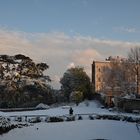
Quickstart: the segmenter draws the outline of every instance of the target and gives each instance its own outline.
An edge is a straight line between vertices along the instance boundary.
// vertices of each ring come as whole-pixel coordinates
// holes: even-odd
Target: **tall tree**
[[[104,71],[103,75],[106,86],[114,87],[115,86],[120,86],[123,81],[124,78],[123,75],[122,62],[116,60],[112,60],[111,62],[110,60],[110,65],[105,67],[104,66]]]
[[[128,64],[130,64],[129,67],[132,73],[134,73],[135,77],[136,87],[137,95],[140,91],[139,90],[140,86],[139,88],[140,84],[140,47],[134,47],[136,48],[131,48],[130,52],[128,54],[128,59],[130,63]]]
[[[105,92],[109,90],[111,90],[113,94],[120,95],[121,92],[121,94],[125,94],[129,92],[130,92],[130,87],[131,87],[133,82],[131,81],[134,79],[130,78],[130,76],[129,61],[125,58],[115,57],[117,58],[114,58],[108,61],[111,61],[107,64],[109,65],[104,66],[102,75],[103,83],[102,81],[103,85],[104,92]]]
[[[23,103],[25,102],[24,97],[27,95],[24,95],[24,92],[29,93],[29,95],[32,91],[29,92],[29,90],[23,91],[27,88],[24,88],[24,87],[28,86],[26,85],[35,87],[36,91],[37,92],[33,92],[33,94],[37,93],[37,96],[35,97],[42,96],[47,96],[44,94],[50,94],[48,86],[49,87],[47,82],[49,82],[51,81],[49,76],[44,75],[44,71],[48,69],[50,67],[45,63],[37,63],[37,64],[30,58],[26,56],[21,54],[18,54],[14,56],[4,55],[0,55],[0,86],[1,86],[5,87],[2,92],[0,91],[1,96],[6,102],[10,103],[10,106],[14,105],[15,106],[17,105],[15,104]],[[44,92],[39,92],[42,91]]]
[[[90,98],[91,92],[91,84],[90,79],[86,73],[83,68],[79,67],[74,67],[76,68],[71,68],[66,71],[60,81],[61,85],[62,84],[61,88],[62,90],[65,94],[69,102],[69,99],[71,92],[75,91],[79,91],[83,93],[84,98]]]
[[[138,94],[138,90],[139,80],[140,80],[138,75],[140,74],[139,72],[139,68],[140,64],[136,63],[136,61],[134,61],[133,55],[129,53],[129,55],[128,59],[118,59],[110,60],[110,62],[108,66],[104,67],[104,71],[102,77],[103,75],[104,83],[104,87],[106,87],[108,86],[112,88],[112,91],[114,87],[119,87],[122,93],[126,94],[127,93],[133,93],[135,92],[134,87],[137,80],[137,92]],[[133,52],[132,49],[131,51]]]

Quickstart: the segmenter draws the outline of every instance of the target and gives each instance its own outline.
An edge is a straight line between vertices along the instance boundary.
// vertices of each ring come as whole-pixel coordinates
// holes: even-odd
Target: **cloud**
[[[72,60],[73,58],[74,64],[81,66],[82,66],[86,69],[85,70],[90,77],[91,71],[91,67],[90,67],[94,59],[95,60],[101,60],[102,57],[100,53],[99,55],[99,51],[98,53],[97,51],[93,49],[90,49],[86,48],[88,49],[76,51],[73,55]]]
[[[136,46],[140,46],[139,42],[132,43],[134,42],[127,42],[112,40],[105,40],[94,37],[88,36],[77,35],[73,36],[66,35],[66,34],[62,32],[40,33],[30,33],[18,31],[16,31],[0,28],[0,53],[2,54],[6,54],[13,55],[19,53],[21,53],[27,55],[37,62],[46,62],[50,67],[48,71],[48,73],[54,81],[55,83],[56,81],[55,86],[59,87],[58,80],[59,82],[58,77],[62,77],[63,73],[67,70],[68,66],[72,66],[79,65],[83,66],[88,74],[90,75],[91,73],[91,64],[93,60],[103,60],[107,57],[111,55],[117,55],[126,56],[130,48]]]
[[[75,68],[75,64],[76,63],[72,62],[67,66],[68,70],[70,68]]]
[[[88,63],[93,63],[91,62],[95,59],[98,60],[102,58],[101,54],[98,54],[100,53],[93,49],[84,49],[86,50],[82,50],[76,51],[74,55],[73,54],[73,59],[75,63],[76,61],[76,64],[82,65],[86,65]]]
[[[139,33],[140,31],[140,30],[133,27],[116,27],[113,29],[117,32],[126,33]]]

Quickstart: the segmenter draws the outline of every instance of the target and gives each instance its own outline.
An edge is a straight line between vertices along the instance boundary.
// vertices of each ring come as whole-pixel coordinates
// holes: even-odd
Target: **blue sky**
[[[38,60],[48,62],[51,68],[49,74],[53,76],[55,75],[54,80],[58,82],[60,78],[68,67],[72,65],[81,65],[85,67],[85,69],[90,76],[91,72],[90,67],[93,59],[103,59],[110,55],[115,55],[126,56],[130,48],[136,46],[140,46],[140,4],[140,0],[0,0],[0,52],[12,54],[17,53],[23,53],[32,57]],[[60,61],[59,66],[56,60]]]
[[[140,41],[139,37],[140,33],[140,7],[139,9],[140,4],[140,0],[0,0],[0,25],[8,27],[8,28],[20,30],[28,32],[44,32],[57,31],[64,32],[70,35],[76,34],[88,35],[95,36],[100,38],[115,39],[133,41]]]

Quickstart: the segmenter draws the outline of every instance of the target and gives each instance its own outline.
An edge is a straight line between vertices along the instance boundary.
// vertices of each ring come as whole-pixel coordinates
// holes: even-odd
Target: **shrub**
[[[67,121],[75,121],[75,116],[68,116],[66,120]]]
[[[31,123],[37,123],[41,122],[41,118],[39,117],[35,117],[37,118],[32,118],[28,121]]]
[[[89,119],[92,120],[94,120],[94,117],[91,115],[89,115]]]
[[[70,96],[72,102],[73,100],[76,104],[78,107],[78,105],[83,99],[83,93],[79,91],[73,91]]]
[[[99,120],[102,118],[99,114],[98,116],[97,114],[96,119],[100,119]]]
[[[82,120],[83,119],[82,116],[78,116],[78,120]]]
[[[50,117],[48,121],[49,122],[63,122],[65,120],[63,118],[59,117]]]
[[[20,117],[16,117],[15,120],[16,121],[21,122],[22,121],[22,117],[18,116]]]
[[[0,108],[8,108],[8,103],[4,101],[0,103]]]
[[[0,134],[6,133],[7,132],[16,127],[16,125],[11,124],[10,120],[9,122],[5,117],[0,117]]]

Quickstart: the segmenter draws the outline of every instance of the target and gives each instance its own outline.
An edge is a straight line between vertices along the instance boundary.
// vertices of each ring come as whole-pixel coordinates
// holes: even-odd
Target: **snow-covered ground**
[[[115,121],[99,120],[83,120],[79,121],[70,122],[52,123],[39,123],[29,127],[18,129],[14,129],[12,130],[8,133],[1,136],[0,135],[0,140],[90,140],[99,139],[118,140],[138,140],[140,139],[140,135],[137,131],[135,124],[131,123],[119,122]]]
[[[104,120],[94,120],[84,119],[82,120],[78,120],[70,122],[66,122],[49,123],[45,122],[37,123],[32,126],[14,129],[7,133],[0,136],[0,140],[32,140],[30,139],[37,140],[92,140],[97,139],[118,140],[140,140],[140,134],[138,130],[137,131],[136,123],[131,123],[122,121]],[[18,112],[0,112],[0,116],[24,115],[45,115],[56,116],[61,115],[59,116],[65,115],[69,113],[69,108],[70,107],[67,106],[63,107],[51,108],[47,110],[30,111]],[[118,114],[118,112],[111,112],[106,109],[101,109],[99,104],[95,101],[91,101],[90,103],[89,101],[89,106],[86,106],[85,103],[81,103],[78,107],[74,105],[73,107],[74,113],[75,114],[95,113],[100,114]],[[124,114],[133,116],[140,117],[140,115]]]
[[[0,115],[3,116],[8,116],[19,115],[17,116],[22,115],[49,115],[53,116],[52,115],[56,116],[61,115],[59,116],[69,114],[69,106],[59,106],[61,107],[52,108],[45,110],[28,111],[18,112],[0,112]],[[102,109],[101,110],[100,105],[99,103],[95,101],[91,101],[90,103],[89,101],[89,106],[86,106],[86,104],[84,102],[80,104],[78,105],[80,106],[72,105],[73,111],[74,109],[74,114],[89,113],[100,113],[107,114],[112,112],[109,112],[109,111],[105,109]]]
[[[87,114],[85,113],[89,114],[93,113],[97,114],[101,114],[104,115],[102,114],[123,115],[136,117],[140,117],[140,115],[137,115],[129,113],[125,113],[117,112],[118,111],[114,112],[110,111],[107,109],[103,109],[101,108],[101,104],[97,101],[90,101],[89,104],[89,106],[86,106],[86,102],[83,102],[78,105],[79,106],[73,105],[71,105],[74,111],[74,114]],[[25,116],[32,115],[43,115],[56,116],[60,116],[69,114],[69,107],[68,105],[66,106],[61,106],[53,108],[52,108],[45,110],[41,110],[29,111],[25,111],[9,112],[0,112],[0,116],[14,116],[18,115],[16,116],[25,115]]]

